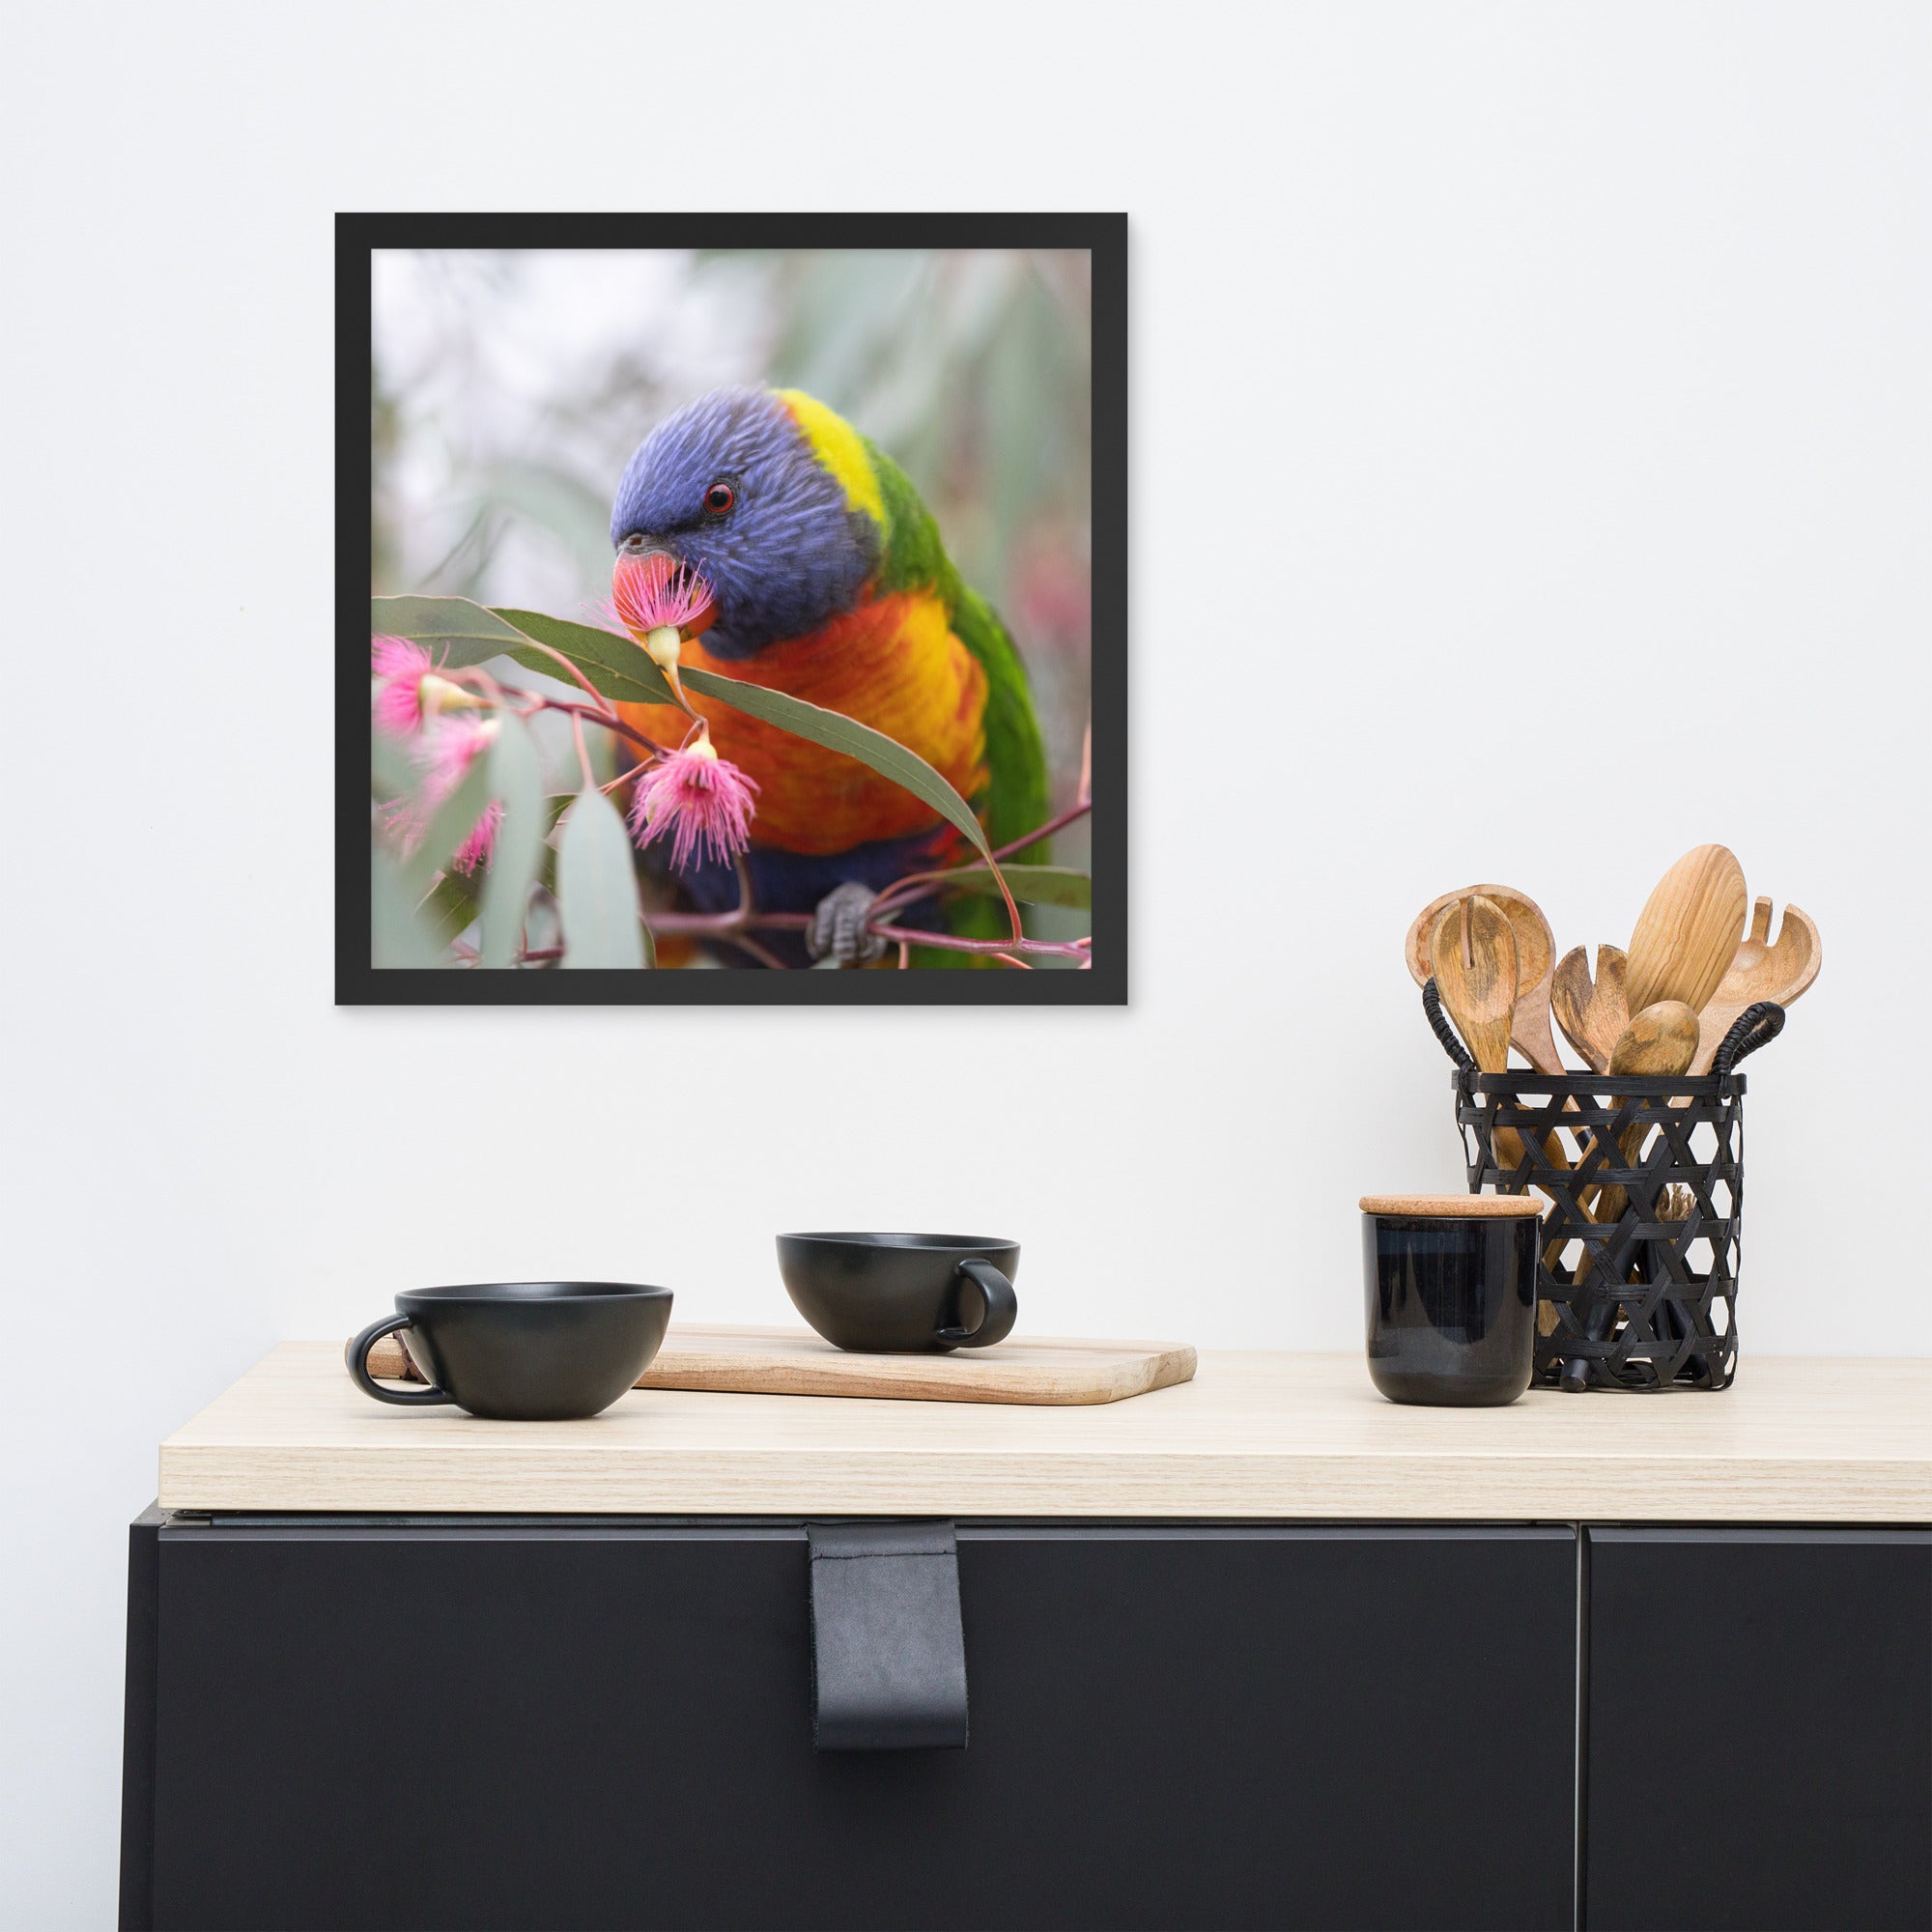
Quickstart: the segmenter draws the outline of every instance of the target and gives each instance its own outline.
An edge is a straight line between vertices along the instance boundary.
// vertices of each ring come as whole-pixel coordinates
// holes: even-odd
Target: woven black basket
[[[1479,1072],[1444,1021],[1436,1029],[1459,1065],[1453,1082],[1470,1190],[1520,1194],[1534,1186],[1548,1199],[1538,1275],[1540,1302],[1534,1380],[1545,1385],[1649,1390],[1728,1387],[1735,1374],[1738,1341],[1735,1318],[1743,1190],[1743,1079],[1735,1063],[1782,1029],[1783,1009],[1764,1002],[1740,1016],[1705,1077],[1649,1078]],[[1433,980],[1424,993],[1433,1025],[1441,1020]],[[1618,1217],[1597,1219],[1617,1198],[1624,1196]]]

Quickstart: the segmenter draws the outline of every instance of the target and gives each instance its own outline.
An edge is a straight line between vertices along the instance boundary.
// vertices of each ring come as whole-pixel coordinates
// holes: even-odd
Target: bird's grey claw
[[[848,881],[832,890],[817,905],[805,934],[807,949],[815,961],[829,959],[841,968],[871,963],[883,957],[888,945],[884,937],[867,931],[866,923],[876,894],[859,882]]]

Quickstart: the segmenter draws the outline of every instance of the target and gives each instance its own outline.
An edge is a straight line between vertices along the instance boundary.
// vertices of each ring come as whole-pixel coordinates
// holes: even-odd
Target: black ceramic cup
[[[396,1295],[397,1314],[371,1323],[346,1347],[348,1372],[364,1393],[384,1403],[413,1407],[453,1404],[480,1417],[519,1420],[579,1419],[596,1415],[633,1386],[659,1350],[669,1318],[673,1293],[665,1288],[611,1283],[512,1283],[427,1288]],[[383,1387],[367,1372],[367,1351],[379,1338],[397,1331],[428,1388],[405,1391]]]
[[[1514,1402],[1529,1386],[1534,1357],[1540,1202],[1522,1196],[1370,1196],[1361,1201],[1369,1373],[1377,1389],[1397,1403],[1449,1406],[1501,1406]]]
[[[781,1235],[777,1242],[781,1279],[797,1311],[825,1339],[842,1350],[872,1352],[924,1352],[986,1347],[1005,1339],[1016,1321],[1017,1301],[1011,1282],[1019,1258],[1018,1244],[994,1238],[923,1234],[826,1233]]]

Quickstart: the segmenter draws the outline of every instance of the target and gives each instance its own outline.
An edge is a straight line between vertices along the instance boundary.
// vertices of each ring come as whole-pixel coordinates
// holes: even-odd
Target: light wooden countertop
[[[1746,1358],[1731,1391],[1647,1396],[1533,1391],[1510,1407],[1463,1410],[1392,1406],[1373,1390],[1360,1356],[1204,1351],[1195,1380],[1104,1406],[1050,1407],[635,1390],[591,1421],[542,1424],[484,1422],[451,1408],[413,1411],[377,1405],[352,1386],[337,1343],[285,1342],[160,1447],[159,1503],[174,1510],[264,1511],[1000,1516],[1398,1520],[1932,1522],[1932,1360]]]

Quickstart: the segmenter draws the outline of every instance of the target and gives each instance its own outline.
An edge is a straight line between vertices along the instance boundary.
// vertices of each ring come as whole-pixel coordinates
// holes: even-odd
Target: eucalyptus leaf
[[[633,639],[600,628],[509,607],[486,610],[464,599],[392,598],[372,600],[372,621],[379,617],[397,635],[474,648],[482,655],[507,654],[530,669],[555,675],[555,661],[531,643],[547,645],[576,665],[600,695],[618,702],[669,704],[674,701],[660,668]],[[776,690],[694,668],[682,672],[684,683],[692,690],[835,752],[848,754],[914,794],[965,835],[993,867],[987,838],[969,805],[935,768],[892,738],[845,716]],[[498,757],[506,738],[498,737]]]
[[[524,723],[510,712],[498,713],[499,729],[487,760],[489,793],[503,805],[503,816],[496,837],[481,904],[481,966],[499,969],[511,966],[520,951],[529,890],[537,875],[547,823],[537,750]]]
[[[446,947],[458,938],[476,921],[480,900],[480,882],[475,874],[450,871],[442,875],[417,908],[417,919]]]
[[[520,665],[554,677],[561,668],[544,651],[529,648],[528,639],[550,646],[577,666],[599,693],[614,701],[668,705],[675,702],[661,670],[647,653],[630,638],[595,627],[526,611],[505,608],[489,613],[514,625],[526,640],[522,647],[509,651]]]
[[[968,837],[991,864],[991,853],[982,829],[968,804],[937,770],[895,740],[852,719],[786,694],[694,668],[680,672],[686,687],[829,749],[852,756],[918,796]]]
[[[1088,874],[1061,867],[1007,864],[1000,868],[1015,900],[1037,905],[1052,905],[1079,909],[1091,909],[1091,879]],[[969,890],[997,895],[998,887],[990,870],[981,865],[952,871],[933,883],[937,888]]]
[[[371,964],[377,969],[432,969],[443,963],[440,946],[413,910],[413,897],[395,860],[378,845],[371,845]]]
[[[544,801],[545,826],[545,843],[541,851],[536,885],[554,897],[556,891],[556,828],[578,794],[548,795]]]
[[[563,923],[564,968],[640,969],[644,966],[644,929],[640,920],[632,841],[612,802],[593,788],[581,793],[563,819],[557,842],[556,890]]]
[[[372,730],[372,788],[375,796],[385,800],[404,797],[415,789],[421,776],[402,743],[388,732]]]
[[[466,668],[511,652],[528,641],[525,635],[499,615],[465,597],[396,596],[371,598],[371,634],[402,637],[431,647],[442,668]]]

